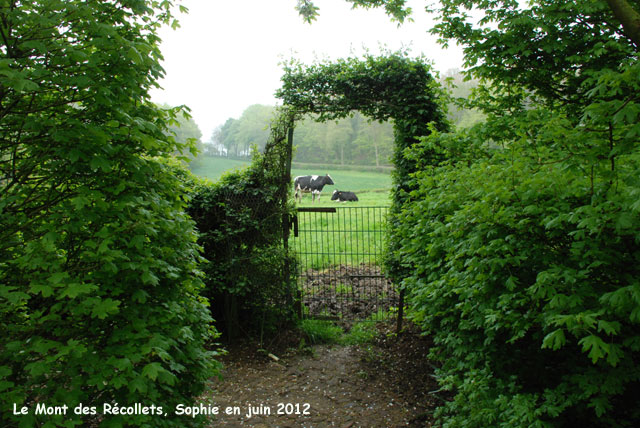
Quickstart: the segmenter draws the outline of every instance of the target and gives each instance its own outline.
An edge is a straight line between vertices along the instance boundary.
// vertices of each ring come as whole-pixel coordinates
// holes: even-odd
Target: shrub
[[[122,2],[71,2],[47,0],[0,8],[4,33],[0,55],[0,73],[3,77],[0,158],[0,367],[0,426],[182,426],[199,423],[195,420],[177,420],[172,413],[174,404],[190,402],[203,391],[206,380],[216,372],[215,354],[204,347],[214,336],[205,302],[198,296],[202,283],[198,269],[199,257],[193,223],[184,213],[183,186],[158,159],[184,147],[165,135],[166,125],[176,111],[163,111],[148,102],[148,90],[161,75],[156,27],[171,21],[170,2]],[[168,415],[102,415],[102,403],[130,406],[136,403],[161,406]],[[70,406],[65,416],[34,415],[35,403]],[[96,415],[76,415],[72,409],[79,404],[96,407]],[[12,404],[30,407],[29,415],[14,416]]]
[[[536,130],[524,146],[515,141],[502,148],[477,145],[491,123],[457,135],[437,135],[423,142],[432,150],[437,145],[453,161],[424,169],[415,176],[418,188],[404,209],[403,250],[411,274],[405,279],[415,320],[434,337],[436,346],[431,356],[442,361],[439,377],[444,386],[457,392],[455,399],[440,410],[445,426],[510,427],[555,426],[631,426],[640,416],[640,407],[635,399],[640,391],[640,370],[636,364],[640,351],[640,298],[640,242],[637,238],[640,222],[638,198],[640,183],[636,174],[640,157],[634,152],[618,157],[614,182],[604,163],[594,165],[595,175],[587,175],[567,162],[556,161],[559,157],[543,138],[551,132],[557,133],[551,141],[562,141],[562,145],[583,144],[584,134],[555,123],[548,112],[531,110],[511,123]],[[411,156],[420,157],[421,146]]]

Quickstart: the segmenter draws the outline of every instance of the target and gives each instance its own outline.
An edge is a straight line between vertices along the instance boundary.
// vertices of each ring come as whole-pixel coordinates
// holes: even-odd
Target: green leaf
[[[131,46],[127,52],[127,57],[131,60],[136,64],[138,64],[138,65],[143,63],[143,59],[141,55],[135,47]]]
[[[155,381],[157,377],[159,372],[165,370],[161,367],[163,366],[159,363],[155,362],[154,363],[150,363],[145,366],[142,371],[142,376],[145,376]]]
[[[566,342],[566,340],[563,329],[557,329],[552,332],[548,334],[544,337],[542,345],[542,349],[548,348],[553,350],[557,350],[561,348]]]
[[[120,301],[111,299],[110,297],[105,299],[99,300],[94,304],[92,309],[91,316],[95,318],[103,319],[110,315],[118,312],[119,310]]]
[[[133,393],[137,391],[143,394],[147,392],[148,387],[147,386],[147,381],[141,376],[139,376],[134,379],[128,384],[129,391]]]
[[[150,271],[149,270],[145,270],[142,275],[141,278],[142,282],[145,284],[157,285],[159,282],[159,278]]]
[[[596,363],[599,359],[604,358],[609,351],[610,346],[604,342],[601,338],[595,335],[590,335],[581,339],[578,343],[582,345],[582,352],[589,352],[588,356],[591,358],[592,363]]]
[[[46,284],[36,283],[31,283],[30,286],[30,292],[36,294],[41,293],[43,297],[48,297],[54,294],[54,287],[51,286]]]
[[[101,156],[96,156],[91,159],[90,164],[91,168],[95,171],[99,169],[100,169],[104,172],[110,172],[111,170],[111,162],[105,158]]]
[[[92,292],[98,288],[97,286],[91,284],[81,283],[70,283],[63,289],[61,293],[61,297],[68,297],[72,299],[82,294],[88,294]]]
[[[598,332],[603,331],[608,335],[616,335],[620,329],[620,323],[618,322],[611,322],[602,320],[598,320]]]

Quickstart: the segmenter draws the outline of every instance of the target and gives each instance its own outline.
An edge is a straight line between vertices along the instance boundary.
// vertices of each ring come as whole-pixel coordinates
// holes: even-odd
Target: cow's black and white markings
[[[330,176],[328,174],[324,176],[313,175],[303,176],[297,176],[294,180],[295,198],[301,202],[303,192],[312,194],[312,202],[315,202],[317,196],[318,201],[324,185],[333,185],[334,183]]]
[[[334,190],[334,191],[331,198],[332,201],[347,202],[348,201],[353,202],[358,201],[358,199],[355,193],[353,193],[355,192]]]

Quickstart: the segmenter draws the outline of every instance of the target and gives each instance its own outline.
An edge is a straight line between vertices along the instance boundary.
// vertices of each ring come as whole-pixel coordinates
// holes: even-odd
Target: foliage
[[[383,7],[392,20],[402,23],[406,19],[411,19],[410,16],[412,12],[411,8],[405,6],[407,0],[345,0],[353,4],[354,8],[358,7],[369,8]],[[310,23],[318,17],[319,13],[319,8],[310,0],[298,0],[296,7],[296,9],[306,22]]]
[[[148,91],[162,75],[156,30],[161,25],[172,22],[171,1],[134,1],[88,2],[53,0],[4,1],[0,7],[0,211],[0,396],[0,426],[195,426],[199,420],[177,420],[171,411],[176,403],[189,403],[204,390],[205,381],[216,372],[215,353],[205,351],[205,344],[213,338],[209,314],[198,293],[202,285],[198,268],[200,258],[192,221],[184,214],[184,188],[171,168],[157,160],[185,147],[164,134],[173,112],[161,110],[148,102]],[[35,416],[32,408],[36,402],[74,407],[80,403],[102,409],[102,403],[161,405],[168,417],[145,415],[95,415]],[[13,417],[12,404],[31,407],[30,415]]]
[[[265,145],[269,137],[269,130],[268,126],[275,112],[275,107],[257,104],[247,107],[239,119],[230,118],[221,126],[215,129],[211,139],[213,143],[225,147],[227,155],[250,157],[250,152],[253,145],[257,146],[259,150],[264,150]]]
[[[466,128],[485,120],[485,115],[476,108],[470,106],[475,91],[479,84],[478,80],[469,78],[463,74],[460,70],[455,69],[447,71],[439,80],[439,83],[445,88],[450,95],[450,99],[447,104],[447,118],[454,128]]]
[[[159,107],[170,111],[170,115],[175,117],[168,124],[167,134],[174,139],[180,145],[184,147],[181,151],[175,151],[174,155],[190,163],[192,168],[197,158],[198,154],[204,150],[204,146],[201,140],[202,134],[198,126],[189,113],[189,109],[185,106],[173,107],[164,104]]]
[[[601,72],[606,69],[615,70],[634,55],[635,48],[631,42],[625,38],[620,26],[604,1],[583,1],[567,3],[556,1],[536,1],[526,8],[520,6],[517,0],[501,0],[493,6],[484,7],[477,5],[482,17],[476,26],[472,25],[468,7],[480,2],[470,2],[459,0],[441,1],[439,12],[442,21],[431,30],[444,41],[454,39],[464,47],[465,63],[475,77],[492,82],[492,89],[503,100],[492,108],[518,107],[528,96],[550,107],[561,107],[578,119],[586,103],[592,102],[588,94]],[[493,26],[493,22],[500,22],[500,27]],[[487,104],[484,109],[492,109]]]
[[[640,334],[639,264],[640,194],[638,136],[640,132],[640,74],[636,47],[626,38],[605,2],[533,2],[526,8],[515,1],[441,1],[440,22],[433,32],[462,44],[473,76],[484,79],[472,104],[486,113],[486,122],[451,134],[435,133],[403,154],[418,164],[413,193],[403,208],[403,221],[399,229],[408,275],[405,280],[416,320],[436,341],[431,357],[441,360],[440,382],[456,396],[439,411],[443,427],[568,427],[572,426],[615,427],[635,426],[640,414],[636,397],[640,391]],[[465,14],[473,5],[485,15],[476,25]],[[434,152],[440,159],[434,166]]]
[[[637,199],[622,197],[637,193],[638,179],[630,172],[638,166],[637,156],[625,159],[629,171],[619,185],[620,194],[611,200],[592,203],[590,178],[569,170],[561,162],[544,165],[528,158],[536,154],[530,147],[513,145],[507,150],[497,150],[470,164],[464,159],[418,174],[420,189],[406,209],[405,248],[413,272],[405,281],[418,322],[433,335],[438,346],[432,357],[443,359],[441,382],[459,393],[447,409],[451,426],[532,426],[557,417],[552,426],[572,426],[579,421],[593,426],[609,426],[613,417],[622,423],[637,418],[637,409],[626,402],[636,395],[640,373],[634,363],[638,352],[637,341],[638,305],[629,294],[638,287],[638,243],[635,237],[638,224]],[[515,396],[518,406],[506,398]],[[593,422],[600,416],[600,425]]]
[[[196,187],[189,205],[189,213],[196,222],[200,235],[199,242],[204,248],[204,255],[210,262],[204,266],[206,287],[204,294],[213,301],[212,312],[215,318],[225,323],[227,336],[234,338],[241,328],[254,330],[278,326],[292,319],[293,307],[295,261],[286,250],[289,216],[292,209],[289,178],[283,160],[287,158],[281,150],[286,150],[286,138],[284,134],[288,123],[286,112],[274,119],[271,138],[263,155],[254,150],[252,163],[245,169],[227,172],[216,183],[202,183]]]

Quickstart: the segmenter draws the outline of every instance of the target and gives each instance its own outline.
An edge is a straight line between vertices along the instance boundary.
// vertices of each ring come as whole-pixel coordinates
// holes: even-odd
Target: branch
[[[623,27],[624,34],[638,47],[640,47],[640,13],[631,6],[627,0],[606,0],[609,6],[618,20],[619,20]]]

